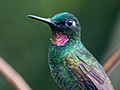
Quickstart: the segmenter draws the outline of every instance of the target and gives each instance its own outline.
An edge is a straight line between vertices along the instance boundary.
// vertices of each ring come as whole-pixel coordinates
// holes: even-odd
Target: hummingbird
[[[28,15],[28,17],[47,23],[51,28],[52,33],[51,42],[49,46],[48,60],[51,74],[56,83],[64,90],[114,90],[113,86],[109,78],[103,69],[103,68],[99,62],[96,59],[86,48],[82,43],[81,40],[81,28],[80,24],[78,20],[73,14],[66,12],[62,13],[60,13],[56,15],[51,18],[44,18],[32,15]]]

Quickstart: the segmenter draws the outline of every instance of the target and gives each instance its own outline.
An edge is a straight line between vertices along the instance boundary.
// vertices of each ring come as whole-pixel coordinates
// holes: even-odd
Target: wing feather
[[[104,74],[102,74],[95,68],[93,68],[95,67],[91,65],[91,66],[89,65],[81,59],[78,55],[79,54],[75,55],[71,54],[73,53],[69,53],[69,56],[68,54],[64,61],[64,63],[67,68],[67,70],[70,74],[77,84],[77,85],[81,87],[82,89],[86,90],[90,89],[88,90],[97,90],[95,89],[102,90],[109,90],[104,84],[105,78]]]
[[[96,87],[98,90],[109,90],[104,84],[104,78],[102,74],[97,72],[97,71],[93,69],[94,70],[92,70],[87,74],[85,75],[88,76],[88,77]],[[101,75],[101,76],[100,77],[100,75]]]

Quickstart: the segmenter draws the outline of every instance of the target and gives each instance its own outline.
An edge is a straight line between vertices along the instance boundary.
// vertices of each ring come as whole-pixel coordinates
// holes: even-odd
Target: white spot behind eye
[[[74,20],[73,22],[73,26],[76,26],[76,22]]]

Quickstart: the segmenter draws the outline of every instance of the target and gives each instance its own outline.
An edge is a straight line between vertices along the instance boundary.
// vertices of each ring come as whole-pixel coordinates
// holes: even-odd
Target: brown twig
[[[103,66],[103,68],[107,74],[113,67],[120,59],[120,46],[109,58],[105,63]]]
[[[2,74],[2,75],[7,81],[7,82],[11,83],[9,84],[14,88],[12,89],[19,90],[31,90],[31,89],[28,85],[18,73],[6,62],[0,57],[0,74]]]

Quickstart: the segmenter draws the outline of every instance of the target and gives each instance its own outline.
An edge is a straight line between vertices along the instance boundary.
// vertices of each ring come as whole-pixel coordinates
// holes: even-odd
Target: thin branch
[[[14,88],[12,89],[19,90],[32,90],[28,85],[18,73],[6,62],[0,57],[0,74],[2,74],[2,75],[6,80],[6,81],[10,83],[10,85]]]
[[[103,66],[103,68],[107,74],[113,67],[120,59],[120,46],[109,58],[105,63]]]

